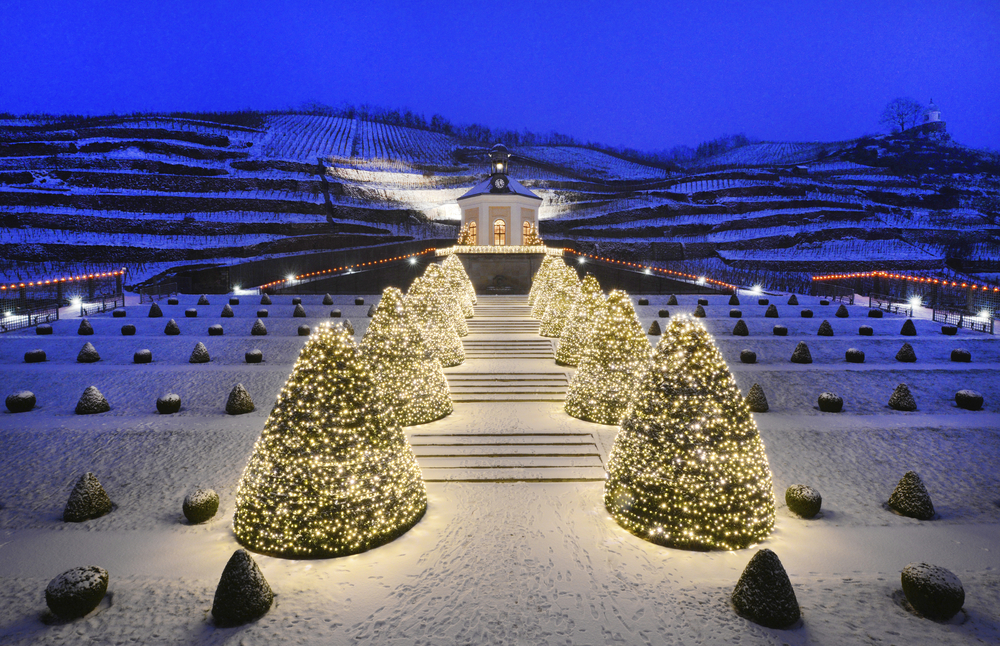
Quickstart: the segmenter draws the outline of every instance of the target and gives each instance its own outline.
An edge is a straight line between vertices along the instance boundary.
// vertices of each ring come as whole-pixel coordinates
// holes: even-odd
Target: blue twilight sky
[[[782,141],[840,140],[879,131],[878,116],[887,101],[899,96],[936,101],[956,141],[1000,150],[1000,0],[733,1],[587,2],[442,2],[203,0],[190,1],[0,0],[0,111],[91,113],[180,110],[281,109],[312,101],[337,105],[345,102],[411,109],[428,117],[437,112],[453,121],[544,132],[555,130],[583,139],[650,150],[689,145],[729,133]]]

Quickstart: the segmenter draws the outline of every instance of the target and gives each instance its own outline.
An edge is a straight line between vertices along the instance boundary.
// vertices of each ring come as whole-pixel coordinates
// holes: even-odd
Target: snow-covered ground
[[[92,317],[94,336],[78,337],[76,318],[60,320],[52,336],[36,336],[32,330],[0,335],[5,394],[27,389],[36,393],[39,407],[28,413],[0,415],[0,643],[483,644],[994,644],[1000,641],[1000,489],[1000,347],[994,337],[964,330],[947,338],[932,321],[916,320],[918,337],[900,337],[901,316],[870,320],[859,306],[844,320],[809,296],[797,308],[774,296],[781,319],[764,318],[755,296],[740,297],[750,337],[733,337],[727,296],[710,296],[706,321],[743,392],[759,382],[770,402],[770,412],[755,415],[773,473],[778,510],[775,532],[759,546],[775,550],[790,576],[804,619],[789,630],[764,629],[735,615],[728,597],[755,548],[734,552],[692,552],[659,547],[622,531],[603,508],[601,482],[428,482],[428,513],[412,530],[388,545],[355,556],[310,562],[254,556],[276,594],[275,605],[262,619],[240,628],[214,628],[210,613],[215,586],[236,544],[231,529],[235,486],[272,405],[305,339],[296,335],[298,324],[319,325],[335,307],[364,334],[367,307],[344,295],[324,307],[319,296],[303,296],[308,318],[292,318],[291,296],[277,296],[269,307],[244,294],[233,318],[219,318],[227,297],[211,296],[196,318],[184,318],[198,296],[183,296],[179,305],[162,304],[165,318],[148,319],[148,306],[129,302],[127,318]],[[617,430],[568,417],[558,401],[459,403],[451,416],[407,431],[414,445],[432,436],[484,433],[551,433],[592,437],[603,465]],[[961,578],[967,595],[963,612],[940,624],[913,615],[902,600],[900,570],[914,560],[947,567]],[[81,565],[99,565],[110,572],[109,593],[97,611],[73,623],[45,622],[44,587],[56,574]],[[87,470],[96,473],[117,507],[108,516],[78,524],[63,524],[60,514],[75,480]],[[922,475],[939,517],[924,522],[894,515],[883,506],[898,479],[910,468]],[[569,373],[550,359],[501,357],[472,359],[446,373],[452,376],[500,372]],[[208,486],[220,493],[220,514],[204,525],[190,526],[180,512],[186,492]],[[787,511],[783,490],[795,482],[817,487],[824,499],[821,517],[806,521]],[[113,407],[108,413],[78,417],[72,407],[88,385],[97,385]],[[258,405],[253,413],[232,418],[224,413],[225,398],[235,383],[243,383]],[[674,316],[694,310],[695,296],[680,296],[680,306],[667,306],[665,294],[636,309],[646,327],[664,307]],[[885,402],[900,381],[909,384],[919,407],[912,413],[892,411]],[[954,392],[969,387],[985,394],[985,410],[970,413],[954,407]],[[827,389],[845,398],[844,413],[820,413],[815,398]],[[158,416],[154,399],[169,391],[182,396],[181,412]],[[815,363],[804,366],[787,361],[799,339],[808,342]],[[466,336],[465,341],[508,343],[529,337],[507,332]],[[103,357],[97,364],[77,364],[76,353],[89,340]],[[200,340],[213,358],[209,364],[188,364],[188,354]],[[897,363],[893,357],[904,341],[915,347],[917,363]],[[249,336],[260,308],[269,309],[265,337]],[[38,347],[48,352],[48,363],[24,364],[22,354]],[[865,364],[846,364],[843,353],[852,346],[866,351]],[[264,351],[263,364],[245,365],[242,354],[253,347]],[[955,346],[972,352],[970,365],[948,361]],[[153,364],[133,365],[132,353],[151,348]],[[757,351],[757,365],[739,363],[742,348]],[[824,318],[832,323],[835,337],[815,336]],[[163,326],[175,317],[182,335],[164,336]],[[136,337],[119,334],[124,323],[137,325]],[[788,337],[772,336],[773,324],[788,326]],[[208,337],[212,324],[224,325],[225,336]],[[859,325],[872,325],[874,337],[858,336]],[[421,458],[426,478],[433,479],[429,458]],[[814,319],[799,318],[803,307],[815,311]]]

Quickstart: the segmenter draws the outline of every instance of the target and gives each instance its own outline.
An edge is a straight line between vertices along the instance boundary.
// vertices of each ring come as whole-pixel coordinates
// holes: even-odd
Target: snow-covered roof
[[[490,184],[491,178],[489,177],[474,186],[474,187],[457,199],[460,200],[491,193],[490,188]],[[514,178],[508,178],[509,182],[508,186],[510,193],[532,198],[542,201],[542,199],[524,186]]]

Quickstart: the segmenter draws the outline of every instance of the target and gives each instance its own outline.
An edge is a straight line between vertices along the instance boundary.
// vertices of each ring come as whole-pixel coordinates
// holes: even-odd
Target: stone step
[[[425,482],[467,482],[496,483],[519,482],[541,483],[552,482],[598,482],[606,480],[604,467],[534,466],[536,467],[489,467],[480,469],[443,467],[422,469]]]

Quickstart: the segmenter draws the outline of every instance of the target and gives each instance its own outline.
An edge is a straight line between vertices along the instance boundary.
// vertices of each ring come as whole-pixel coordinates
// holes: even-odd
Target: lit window
[[[529,221],[524,221],[522,229],[522,242],[526,241],[529,237],[531,233],[532,229],[532,223]]]
[[[472,245],[478,244],[478,230],[477,223],[471,220],[468,224],[468,234],[471,241]]]
[[[504,246],[506,243],[506,225],[505,221],[501,219],[497,219],[494,223],[494,239],[493,244],[497,246]]]

